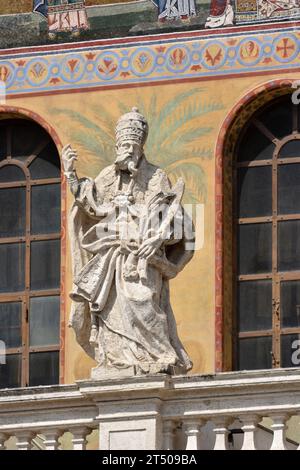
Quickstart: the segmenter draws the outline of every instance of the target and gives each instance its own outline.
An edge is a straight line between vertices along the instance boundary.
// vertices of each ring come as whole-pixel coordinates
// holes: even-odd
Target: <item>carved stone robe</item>
[[[80,180],[79,187],[71,213],[70,226],[74,272],[73,279],[71,326],[75,329],[77,340],[89,355],[97,361],[98,365],[92,372],[92,378],[104,378],[112,372],[118,375],[165,372],[171,373],[184,372],[193,366],[178,337],[174,316],[170,305],[168,280],[176,275],[192,257],[193,251],[186,250],[184,234],[180,241],[171,237],[165,241],[154,258],[148,263],[134,256],[133,252],[142,242],[135,230],[142,220],[144,207],[155,207],[155,200],[170,204],[174,197],[166,174],[142,157],[132,192],[133,203],[129,205],[126,215],[126,223],[130,228],[130,234],[125,243],[120,235],[122,224],[118,207],[116,224],[113,217],[120,200],[126,198],[126,180],[122,189],[118,188],[120,177],[114,165],[105,168],[95,180],[84,178]],[[91,326],[91,318],[96,315],[98,332],[96,344],[92,346],[89,341]]]

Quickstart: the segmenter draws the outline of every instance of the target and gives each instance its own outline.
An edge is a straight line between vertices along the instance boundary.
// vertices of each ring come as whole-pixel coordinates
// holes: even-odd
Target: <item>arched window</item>
[[[293,105],[290,94],[273,101],[255,114],[242,131],[237,148],[235,170],[236,186],[235,211],[236,280],[235,289],[237,320],[236,369],[260,369],[276,367],[294,367],[298,365],[295,361],[297,352],[300,348],[300,154],[300,123],[299,106]]]
[[[0,364],[0,388],[53,384],[59,382],[60,294],[60,162],[56,147],[48,134],[37,124],[29,120],[21,119],[0,120],[0,303],[0,340],[4,342],[6,347],[6,364]]]

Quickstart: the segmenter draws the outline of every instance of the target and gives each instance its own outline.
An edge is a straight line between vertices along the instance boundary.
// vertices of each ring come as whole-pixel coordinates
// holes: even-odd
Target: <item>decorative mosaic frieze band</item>
[[[36,52],[20,50],[20,54],[7,56],[0,61],[0,79],[6,82],[8,96],[29,93],[54,92],[71,89],[86,89],[96,87],[118,86],[159,81],[160,82],[181,79],[208,78],[266,71],[278,71],[282,69],[290,69],[299,68],[300,31],[288,29],[275,31],[254,33],[243,35],[226,35],[202,37],[182,37],[175,42],[162,37],[156,41],[105,46],[100,44],[77,48],[67,48],[55,52],[47,51]]]

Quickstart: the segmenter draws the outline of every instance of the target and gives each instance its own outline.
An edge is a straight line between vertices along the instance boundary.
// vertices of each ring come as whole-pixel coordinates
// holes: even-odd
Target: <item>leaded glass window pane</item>
[[[32,179],[58,178],[60,178],[60,163],[59,159],[55,145],[51,141],[39,155],[37,158],[35,158],[29,167]]]
[[[0,237],[2,238],[20,236],[25,236],[26,209],[26,188],[9,188],[1,189],[0,187]]]
[[[281,325],[283,328],[296,327],[300,327],[300,280],[296,281],[281,281]]]
[[[256,281],[244,281],[239,283],[238,296],[239,329],[243,332],[246,331],[251,331],[267,329],[272,329],[272,281],[268,280],[258,280]]]
[[[274,143],[268,139],[255,125],[250,125],[243,138],[239,146],[238,159],[239,162],[246,161],[259,160],[272,159],[272,157],[275,147]]]
[[[4,364],[0,362],[0,388],[15,388],[21,386],[22,366],[22,358],[21,354],[7,354],[5,360]]]
[[[31,290],[43,290],[59,288],[60,284],[60,240],[48,240],[46,241],[37,241],[31,243]]]
[[[265,166],[263,167],[240,168],[238,174],[238,199],[239,203],[238,212],[238,217],[243,218],[252,217],[267,216],[272,214],[272,166]]]
[[[30,346],[43,346],[59,344],[60,310],[60,296],[48,296],[46,297],[35,297],[30,299],[30,316],[29,320],[30,328]]]
[[[267,369],[272,367],[272,337],[262,337],[244,338],[239,340],[239,369],[244,370]]]
[[[34,186],[32,189],[31,214],[31,234],[41,234],[60,233],[60,221],[61,217],[60,204],[60,184],[53,184],[49,185]]]
[[[300,163],[297,164],[279,165],[278,170],[278,214],[295,214],[300,213]]]
[[[286,158],[300,157],[300,140],[291,140],[282,147],[279,154],[279,158]]]
[[[238,243],[239,250],[238,255],[239,274],[248,274],[267,273],[271,272],[272,266],[272,224],[268,223],[261,223],[259,224],[247,224],[239,226]]]
[[[294,220],[292,221],[283,221],[278,224],[278,261],[279,271],[285,271],[300,270],[300,220]]]
[[[59,351],[53,352],[39,352],[30,354],[29,363],[30,372],[29,379],[29,386],[46,385],[50,385],[55,384],[59,382]]]
[[[22,302],[4,302],[0,304],[0,340],[4,341],[6,348],[13,348],[20,347],[22,344]]]
[[[4,293],[17,292],[21,291],[25,289],[25,243],[14,243],[12,244],[0,244],[0,293]]]

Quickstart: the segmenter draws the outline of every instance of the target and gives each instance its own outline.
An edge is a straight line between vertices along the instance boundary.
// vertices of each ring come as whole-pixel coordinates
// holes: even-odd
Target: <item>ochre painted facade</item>
[[[204,241],[189,264],[171,284],[171,298],[180,336],[194,363],[193,373],[213,373],[216,369],[216,346],[221,348],[215,330],[218,301],[217,282],[216,235],[216,194],[222,194],[216,186],[216,143],[220,141],[220,132],[226,132],[226,118],[237,103],[258,87],[275,80],[300,79],[297,57],[299,34],[283,28],[278,31],[245,32],[238,36],[232,30],[230,38],[216,35],[200,37],[198,33],[181,33],[177,38],[167,35],[149,39],[149,43],[136,45],[133,41],[85,43],[84,50],[64,46],[63,50],[37,50],[19,51],[16,56],[7,55],[0,65],[0,70],[8,85],[6,106],[22,107],[38,115],[54,129],[62,145],[70,143],[78,150],[79,156],[77,168],[79,176],[94,176],[114,159],[114,125],[119,115],[137,105],[149,120],[150,131],[146,153],[149,160],[165,169],[173,182],[182,175],[186,182],[185,202],[202,204],[204,208]],[[88,377],[92,363],[77,345],[72,330],[66,328],[62,338],[63,349],[62,374],[66,384]],[[66,262],[65,274],[62,280],[67,324],[70,307],[68,293],[71,288],[71,263],[69,237],[63,252]],[[67,190],[67,211],[72,206],[72,196]],[[144,58],[150,68],[138,69],[138,62],[143,67]],[[200,226],[199,241],[203,237]]]

